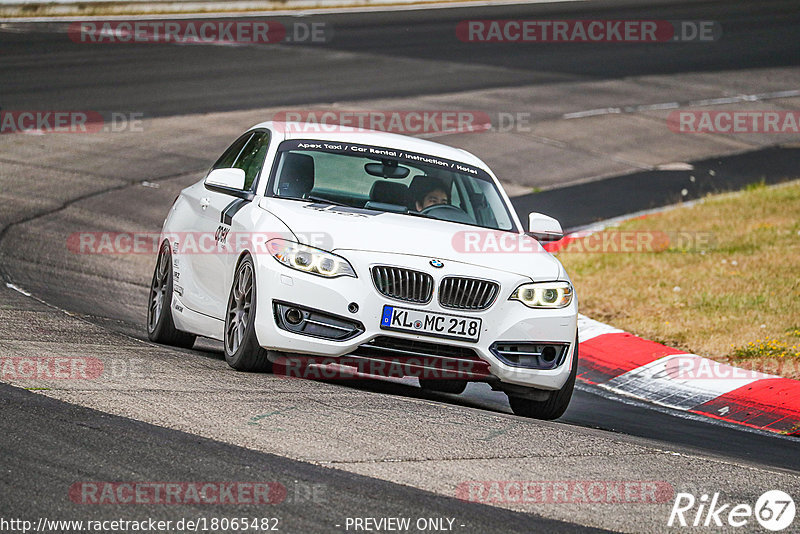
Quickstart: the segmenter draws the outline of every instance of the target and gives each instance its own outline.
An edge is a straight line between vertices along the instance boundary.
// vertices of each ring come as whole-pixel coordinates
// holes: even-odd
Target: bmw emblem
[[[442,268],[444,265],[442,261],[435,259],[433,259],[428,263],[435,268]]]

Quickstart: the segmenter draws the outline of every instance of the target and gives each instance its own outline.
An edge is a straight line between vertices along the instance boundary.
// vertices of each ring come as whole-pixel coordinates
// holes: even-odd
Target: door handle
[[[201,208],[204,210],[208,208],[210,204],[210,199],[207,197],[201,199],[200,204]]]

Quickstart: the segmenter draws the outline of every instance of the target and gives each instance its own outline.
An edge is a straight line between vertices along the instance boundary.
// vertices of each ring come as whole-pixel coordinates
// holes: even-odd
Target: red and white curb
[[[644,339],[581,315],[579,319],[580,359],[577,379],[615,393],[686,412],[786,435],[800,436],[800,381],[737,368]]]

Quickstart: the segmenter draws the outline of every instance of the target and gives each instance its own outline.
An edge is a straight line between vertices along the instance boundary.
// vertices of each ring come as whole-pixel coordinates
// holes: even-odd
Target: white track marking
[[[793,89],[765,93],[747,94],[725,97],[695,100],[686,102],[682,107],[696,107],[720,105],[742,102],[753,102],[800,96],[800,89]],[[681,103],[676,102],[661,103],[622,107],[611,107],[594,109],[563,114],[562,119],[573,119],[612,114],[631,113],[646,111],[669,109],[675,109],[681,107]]]
[[[30,293],[16,285],[12,283],[6,283],[6,287],[7,287],[23,295],[28,297],[32,297],[31,293]]]
[[[102,20],[118,20],[207,19],[254,17],[268,16],[273,17],[323,15],[371,12],[390,12],[420,10],[502,6],[530,4],[541,4],[575,2],[585,2],[590,0],[503,0],[490,3],[484,0],[467,0],[465,1],[429,3],[421,2],[398,5],[382,5],[351,7],[316,7],[278,10],[262,10],[231,12],[154,14],[93,16],[65,15],[61,16],[25,17],[6,17],[0,18],[0,22],[60,22]],[[230,4],[235,5],[235,1]]]
[[[598,321],[589,318],[580,314],[578,316],[578,321],[579,341],[583,342],[602,335],[613,333],[623,333],[624,331]]]

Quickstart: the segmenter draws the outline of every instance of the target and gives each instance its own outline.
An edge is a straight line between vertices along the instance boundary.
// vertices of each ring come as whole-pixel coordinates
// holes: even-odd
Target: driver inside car
[[[419,176],[414,178],[409,189],[413,199],[416,211],[420,212],[432,206],[445,204],[449,204],[449,196],[444,182],[437,178],[425,176]]]

